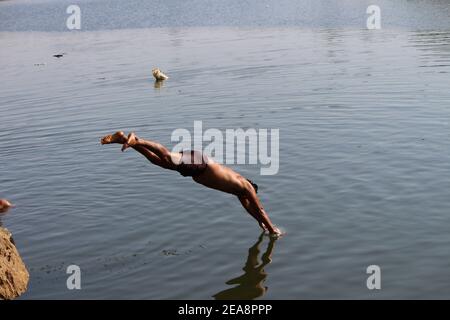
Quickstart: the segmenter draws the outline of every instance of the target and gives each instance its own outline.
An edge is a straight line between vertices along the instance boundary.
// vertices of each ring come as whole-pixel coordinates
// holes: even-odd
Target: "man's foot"
[[[122,152],[126,150],[126,149],[135,145],[137,141],[138,138],[136,136],[134,132],[131,132],[128,136],[125,143],[124,142],[121,151],[122,149]]]
[[[107,135],[102,138],[101,139],[101,143],[102,145],[106,144],[110,144],[115,143],[122,144],[126,142],[127,140],[127,138],[124,133],[125,132],[119,131],[111,135]]]

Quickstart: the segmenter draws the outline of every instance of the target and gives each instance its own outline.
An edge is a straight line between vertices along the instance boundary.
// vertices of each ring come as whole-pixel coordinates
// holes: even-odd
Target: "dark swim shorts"
[[[199,151],[191,150],[186,150],[181,152],[180,152],[182,156],[179,165],[175,168],[181,175],[187,177],[187,176],[194,177],[202,173],[207,169],[208,163],[208,157]],[[256,193],[258,192],[258,185],[248,179],[247,180],[253,187]]]
[[[180,152],[182,156],[179,164],[176,169],[181,175],[186,176],[194,176],[198,175],[202,173],[206,170],[208,163],[208,159],[206,155],[199,151],[189,150],[184,151]]]

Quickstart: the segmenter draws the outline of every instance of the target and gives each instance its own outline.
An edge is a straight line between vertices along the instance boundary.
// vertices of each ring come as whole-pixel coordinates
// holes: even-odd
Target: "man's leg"
[[[127,147],[131,147],[138,152],[144,156],[152,163],[159,166],[167,169],[171,169],[167,162],[152,151],[153,150],[159,151],[159,154],[165,154],[166,149],[161,145],[157,143],[154,143],[140,139],[137,140],[140,142],[146,142],[142,144],[138,143],[130,143],[133,145],[127,145]],[[130,134],[128,138],[121,130],[113,134],[105,136],[101,140],[101,144],[110,144],[115,143],[124,145],[128,143],[130,137],[135,138],[134,134]]]
[[[155,154],[146,148],[142,146],[137,145],[132,147],[134,150],[138,152],[144,156],[152,163],[156,165],[161,167],[166,168],[166,163],[163,161]]]
[[[170,160],[171,162],[171,152],[165,147],[163,145],[156,142],[139,138],[132,132],[128,136],[126,143],[123,144],[122,151],[126,150],[129,147],[139,146],[144,147],[149,150],[153,153],[157,155],[161,160]]]

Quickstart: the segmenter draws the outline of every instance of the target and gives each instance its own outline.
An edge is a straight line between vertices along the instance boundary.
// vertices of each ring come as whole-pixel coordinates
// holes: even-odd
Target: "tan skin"
[[[268,230],[271,235],[281,235],[280,230],[272,224],[259,199],[252,185],[242,176],[231,169],[217,163],[209,158],[206,170],[200,174],[192,177],[194,181],[209,188],[214,189],[237,196],[243,206],[252,217],[256,219],[262,229]],[[122,144],[122,151],[131,148],[143,155],[152,163],[165,169],[176,170],[177,166],[181,160],[181,154],[171,152],[162,145],[156,142],[139,138],[133,132],[126,136],[123,132],[119,131],[112,135],[107,135],[101,139],[101,144],[108,144],[115,143]]]

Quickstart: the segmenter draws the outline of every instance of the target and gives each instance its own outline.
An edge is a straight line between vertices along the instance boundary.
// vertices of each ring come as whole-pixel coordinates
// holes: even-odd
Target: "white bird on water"
[[[154,68],[153,70],[152,68],[152,73],[156,80],[158,81],[167,80],[169,77],[162,72],[159,68]]]

